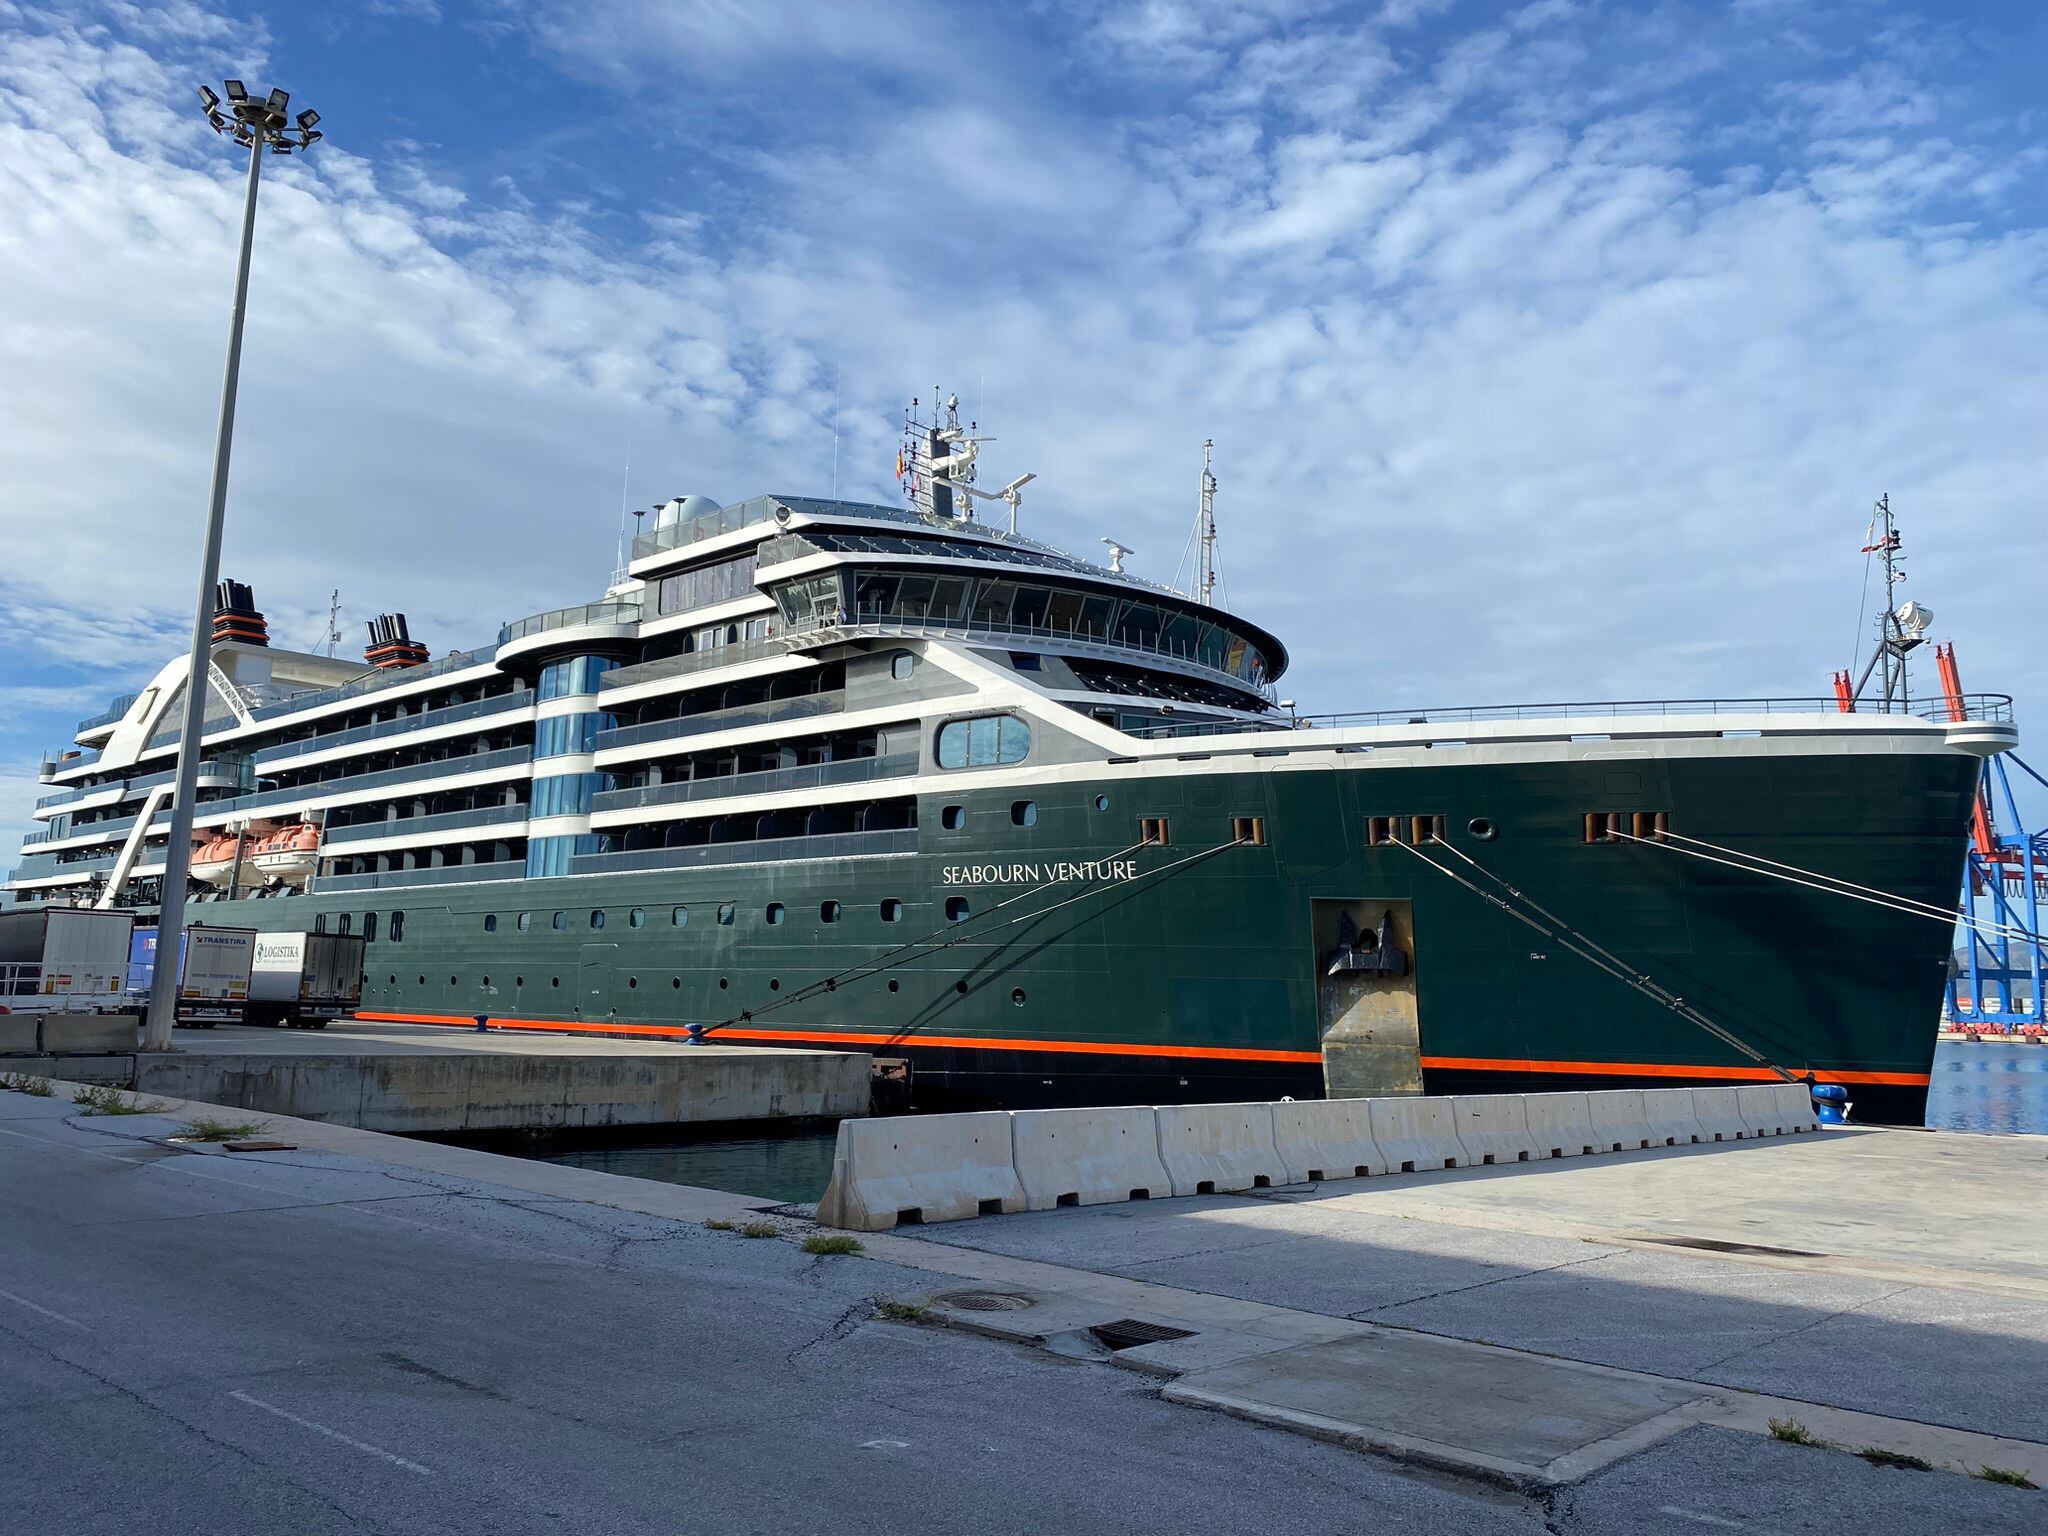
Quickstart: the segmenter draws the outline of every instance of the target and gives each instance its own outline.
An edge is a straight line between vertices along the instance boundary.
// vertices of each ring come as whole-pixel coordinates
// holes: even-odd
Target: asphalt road
[[[330,1154],[208,1155],[155,1145],[164,1121],[80,1118],[69,1103],[0,1092],[0,1530],[46,1536],[80,1533],[388,1533],[973,1532],[1785,1532],[1855,1525],[1861,1536],[1961,1528],[1984,1534],[2048,1530],[2048,1498],[1938,1474],[1878,1471],[1851,1457],[1700,1430],[1544,1501],[1426,1477],[1340,1448],[1163,1403],[1147,1377],[871,1316],[870,1298],[929,1278],[862,1258],[804,1256],[793,1245]]]

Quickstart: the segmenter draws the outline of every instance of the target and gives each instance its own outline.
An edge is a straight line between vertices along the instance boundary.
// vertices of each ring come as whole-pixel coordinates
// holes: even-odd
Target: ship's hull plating
[[[279,929],[378,913],[361,1010],[366,1018],[524,1022],[643,1034],[706,1024],[736,1043],[861,1046],[911,1063],[915,1102],[1011,1106],[1321,1096],[1325,1086],[1317,903],[1410,913],[1415,1057],[1426,1092],[1764,1081],[1756,1062],[1398,847],[1368,847],[1371,816],[1441,815],[1453,846],[1782,1066],[1848,1084],[1862,1119],[1920,1123],[1951,936],[1941,924],[1659,848],[1583,841],[1587,811],[1667,811],[1672,830],[1943,907],[1953,901],[1977,762],[1960,752],[1715,754],[1493,763],[1451,748],[1428,766],[1289,767],[1261,759],[1178,765],[1166,773],[973,787],[973,773],[921,799],[916,854],[198,903],[192,920]],[[1169,845],[1136,847],[1144,817],[1167,819]],[[1266,843],[1231,846],[1235,818],[1259,818]],[[1440,863],[1484,884],[1469,867],[1439,850]],[[966,920],[949,922],[948,898],[965,899]],[[846,972],[829,993],[804,990]]]

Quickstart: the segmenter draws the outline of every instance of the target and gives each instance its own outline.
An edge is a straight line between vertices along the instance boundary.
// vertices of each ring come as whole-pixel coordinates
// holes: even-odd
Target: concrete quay
[[[1861,1131],[1001,1216],[865,1236],[860,1257],[806,1255],[809,1221],[760,1201],[270,1116],[289,1152],[233,1154],[174,1139],[203,1105],[165,1103],[156,1115],[84,1118],[61,1087],[52,1099],[0,1093],[0,1415],[14,1450],[0,1461],[0,1525],[57,1534],[120,1528],[146,1507],[152,1531],[735,1530],[1301,1530],[1600,1533],[1700,1530],[2019,1533],[2048,1531],[2048,1495],[1968,1476],[1984,1465],[2048,1482],[2048,1256],[2022,1225],[2040,1200],[2048,1139]],[[1773,1417],[1842,1450],[1772,1439]],[[706,1223],[759,1223],[775,1237],[758,1243]]]
[[[317,1032],[227,1025],[213,1030],[178,1029],[171,1053],[11,1061],[0,1057],[0,1069],[124,1083],[141,1092],[398,1134],[455,1134],[705,1124],[784,1118],[840,1118],[868,1113],[871,1063],[866,1053],[676,1043],[496,1029],[484,1034],[438,1026],[342,1021]]]

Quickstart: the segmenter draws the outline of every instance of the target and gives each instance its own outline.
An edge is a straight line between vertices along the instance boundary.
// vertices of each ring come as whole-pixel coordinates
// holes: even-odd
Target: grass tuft
[[[52,1097],[54,1091],[51,1083],[48,1079],[17,1073],[10,1073],[0,1076],[0,1088],[35,1097]]]
[[[80,1088],[73,1098],[73,1103],[78,1106],[88,1115],[144,1115],[160,1113],[169,1107],[166,1103],[135,1098],[114,1087],[103,1085],[93,1085]]]
[[[1784,1419],[1770,1418],[1768,1422],[1769,1432],[1774,1439],[1787,1443],[1809,1446],[1823,1446],[1827,1443],[1813,1435],[1804,1425],[1795,1419]]]
[[[736,1225],[733,1221],[721,1218],[706,1219],[703,1224],[709,1230],[725,1232],[735,1230]]]
[[[739,1229],[741,1236],[745,1238],[772,1238],[778,1235],[778,1228],[772,1223],[764,1221],[754,1221],[746,1224]]]
[[[809,1254],[826,1255],[849,1255],[862,1253],[862,1245],[857,1238],[846,1235],[815,1234],[805,1238],[801,1245],[802,1251]]]
[[[1933,1464],[1920,1457],[1867,1445],[1854,1453],[1873,1466],[1905,1470],[1935,1471]]]
[[[184,1139],[213,1143],[224,1142],[262,1135],[270,1129],[268,1122],[254,1121],[230,1121],[207,1117],[202,1117],[181,1125],[180,1133]]]
[[[2013,1470],[1988,1466],[1981,1466],[1976,1476],[1982,1480],[2025,1489],[2035,1489],[2039,1486],[2024,1474]]]
[[[876,1304],[874,1315],[881,1319],[900,1322],[920,1322],[929,1316],[929,1308],[920,1304],[883,1300]]]

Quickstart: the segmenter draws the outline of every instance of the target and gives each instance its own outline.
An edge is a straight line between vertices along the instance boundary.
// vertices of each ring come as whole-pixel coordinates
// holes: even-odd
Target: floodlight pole
[[[214,594],[218,579],[239,372],[261,166],[268,145],[263,131],[252,133],[227,360],[223,384],[211,494],[185,688],[183,732],[179,744],[162,879],[156,957],[142,1049],[170,1050],[179,982],[198,768],[203,754],[203,731],[210,680]]]

